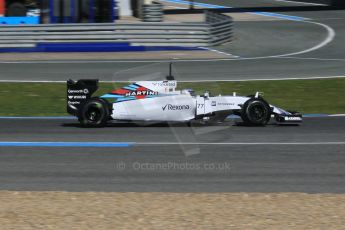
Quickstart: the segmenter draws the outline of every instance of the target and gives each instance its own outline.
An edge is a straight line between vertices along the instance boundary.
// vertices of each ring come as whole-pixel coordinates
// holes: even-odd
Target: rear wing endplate
[[[96,79],[83,79],[76,81],[70,79],[70,80],[67,81],[67,112],[72,115],[76,116],[78,112],[79,107],[87,100],[91,98],[92,94],[97,91],[98,87],[98,82],[100,82]]]

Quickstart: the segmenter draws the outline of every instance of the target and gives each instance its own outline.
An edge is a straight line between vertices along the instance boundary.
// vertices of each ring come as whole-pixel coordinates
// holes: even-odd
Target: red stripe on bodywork
[[[140,95],[135,97],[137,98],[135,99],[142,99],[146,98],[146,95]]]
[[[130,90],[124,89],[120,89],[112,91],[113,94],[118,94],[123,95],[129,92],[132,92]]]

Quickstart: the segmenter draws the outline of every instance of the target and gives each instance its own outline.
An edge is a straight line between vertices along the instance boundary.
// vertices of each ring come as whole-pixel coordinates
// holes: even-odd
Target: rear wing
[[[92,94],[97,91],[98,87],[98,84],[99,80],[95,79],[83,79],[76,81],[69,79],[67,82],[67,112],[72,115],[76,116],[78,112],[79,107],[87,100],[91,98]]]

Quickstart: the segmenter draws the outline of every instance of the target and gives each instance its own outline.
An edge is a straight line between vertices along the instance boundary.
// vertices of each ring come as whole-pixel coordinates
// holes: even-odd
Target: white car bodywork
[[[252,97],[237,96],[235,92],[232,96],[210,96],[208,92],[203,95],[195,95],[189,90],[176,90],[177,85],[177,81],[141,81],[122,88],[121,94],[114,92],[100,97],[109,100],[113,99],[111,117],[115,120],[129,120],[152,121],[188,121],[199,118],[210,117],[219,112],[228,112],[229,115],[234,111],[241,110],[243,104]],[[292,114],[280,108],[270,105],[273,114],[286,115],[287,117]],[[294,118],[296,122],[302,119]],[[259,93],[256,93],[255,97],[259,97]]]

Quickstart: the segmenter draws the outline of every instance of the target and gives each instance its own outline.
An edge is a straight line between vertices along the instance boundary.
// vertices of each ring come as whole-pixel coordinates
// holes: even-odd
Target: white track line
[[[303,22],[313,24],[320,26],[326,29],[327,31],[327,36],[322,42],[315,46],[308,49],[297,52],[291,53],[286,54],[269,56],[270,57],[282,57],[298,55],[308,53],[319,49],[324,47],[334,40],[334,39],[336,35],[335,31],[329,26],[325,24],[316,22],[308,21],[300,21]]]
[[[247,142],[249,143],[243,142],[226,143],[208,142],[135,142],[134,145],[255,145],[305,145],[345,145],[345,142]]]
[[[311,21],[307,19],[298,20],[290,19],[286,18],[286,20],[290,20],[292,21],[308,23],[317,25],[322,27],[326,29],[327,31],[327,38],[317,45],[308,49],[297,52],[284,54],[279,55],[275,55],[269,56],[267,57],[283,57],[297,55],[306,53],[314,51],[319,49],[327,45],[331,42],[332,42],[335,36],[335,31],[329,26],[325,24]],[[272,15],[268,15],[266,16],[273,17],[278,17],[273,14]],[[261,58],[263,57],[259,57],[257,58]]]
[[[345,61],[345,59],[320,58],[297,57],[293,56],[284,56],[286,55],[280,56],[281,55],[275,56],[249,57],[247,58],[237,56],[232,54],[227,54],[233,56],[233,58],[222,58],[200,59],[177,59],[155,60],[102,60],[104,61],[98,60],[73,60],[49,61],[0,61],[0,64],[75,64],[108,63],[163,63],[194,62],[210,62],[233,61],[243,61],[250,60],[271,59],[277,59],[281,58],[292,59],[305,59],[321,61]],[[214,51],[215,52],[222,52],[217,50],[210,50],[210,52]]]
[[[283,54],[279,55],[275,55],[258,57],[245,58],[241,58],[238,56],[226,53],[218,50],[212,49],[208,49],[208,50],[220,53],[220,54],[231,55],[236,58],[232,60],[254,60],[258,59],[275,58],[280,58],[285,57],[294,56],[311,52],[322,48],[326,46],[333,41],[336,35],[334,29],[327,25],[322,23],[305,20],[297,21],[298,22],[302,22],[312,24],[323,27],[327,32],[327,36],[326,37],[323,41],[316,45],[310,48],[301,51],[290,53]]]
[[[227,56],[230,56],[234,58],[240,58],[240,56],[235,55],[221,51],[211,48],[205,47],[199,47],[209,51],[218,53],[219,54]]]
[[[282,58],[290,59],[309,60],[325,61],[345,61],[345,59],[331,58],[315,58],[309,57],[311,58],[305,57],[279,57]]]
[[[344,117],[345,115],[345,114],[334,114],[330,115],[327,116],[331,117]]]
[[[326,4],[317,3],[305,2],[296,1],[282,0],[274,0],[277,2],[283,2],[299,4],[309,5],[322,6],[326,6]]]
[[[233,56],[233,58],[222,58],[200,59],[177,59],[155,60],[102,60],[104,61],[98,60],[73,60],[49,61],[0,61],[0,64],[75,64],[108,63],[168,63],[173,62],[171,63],[186,62],[210,62],[233,61],[244,61],[249,60],[272,59],[284,58],[289,59],[301,59],[323,61],[345,61],[345,59],[320,58],[316,58],[300,57],[280,55],[274,56],[250,57],[247,58],[241,57],[228,53],[227,56]],[[210,52],[214,51],[220,52],[222,51],[216,50],[209,50]]]

